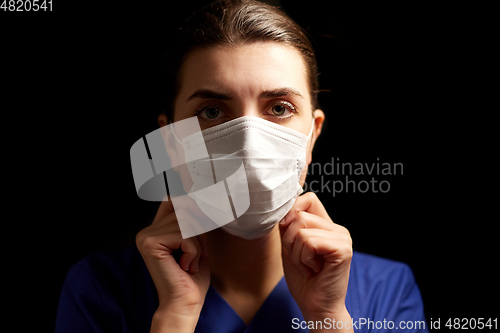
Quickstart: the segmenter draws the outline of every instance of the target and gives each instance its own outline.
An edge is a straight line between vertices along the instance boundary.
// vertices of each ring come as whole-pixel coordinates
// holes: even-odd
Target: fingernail
[[[285,218],[284,218],[278,223],[281,225],[285,223]]]

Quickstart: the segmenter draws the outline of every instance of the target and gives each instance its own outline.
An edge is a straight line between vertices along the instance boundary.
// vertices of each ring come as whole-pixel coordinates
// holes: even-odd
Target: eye
[[[275,116],[285,118],[292,116],[296,111],[296,110],[295,106],[288,102],[284,101],[280,101],[275,103],[270,107],[270,108],[267,114],[273,116]]]
[[[224,117],[225,114],[222,107],[217,103],[213,103],[212,102],[202,105],[195,111],[194,115],[199,117],[201,119],[199,120],[210,121],[217,120],[223,117]]]
[[[205,109],[204,112],[207,118],[212,119],[217,118],[220,112],[218,108],[214,107],[209,107]]]
[[[286,109],[287,108],[283,105],[279,104],[272,106],[272,110],[273,114],[277,116],[281,116],[285,113]]]

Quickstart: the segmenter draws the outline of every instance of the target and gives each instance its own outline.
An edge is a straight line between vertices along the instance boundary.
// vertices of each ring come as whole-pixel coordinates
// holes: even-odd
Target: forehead
[[[183,65],[181,72],[181,87],[179,96],[188,94],[193,90],[201,88],[216,88],[229,90],[236,95],[245,94],[257,94],[264,90],[270,90],[283,87],[291,87],[299,91],[309,100],[307,73],[303,58],[295,48],[284,44],[271,42],[263,43],[258,42],[235,47],[231,46],[215,46],[194,51],[187,58]]]

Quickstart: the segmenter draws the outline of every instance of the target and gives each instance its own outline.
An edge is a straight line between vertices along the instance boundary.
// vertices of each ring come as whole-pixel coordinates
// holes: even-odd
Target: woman
[[[334,223],[317,197],[312,192],[299,196],[291,188],[289,206],[274,207],[264,222],[254,223],[251,229],[246,224],[230,223],[223,227],[185,239],[171,201],[162,201],[152,225],[137,234],[137,248],[115,256],[95,253],[71,268],[62,292],[57,321],[57,332],[291,332],[299,331],[324,332],[334,329],[345,332],[402,329],[426,331],[421,298],[410,269],[404,264],[353,252],[348,229]],[[207,136],[231,126],[244,126],[247,121],[260,129],[250,133],[272,133],[252,152],[264,154],[268,160],[273,160],[272,150],[266,152],[265,146],[281,147],[272,137],[294,136],[304,141],[304,165],[300,165],[294,184],[303,185],[315,142],[321,132],[325,114],[318,108],[317,97],[318,86],[316,61],[309,41],[299,27],[284,14],[273,7],[254,1],[219,1],[202,9],[185,22],[174,40],[175,48],[166,53],[166,111],[157,118],[160,127],[196,116],[208,147]],[[241,150],[256,144],[247,138],[213,142],[213,147],[241,142]],[[252,209],[253,188],[248,180]],[[250,153],[246,161],[257,160]],[[279,175],[280,170],[277,166],[272,172]],[[180,251],[180,257],[173,256]]]

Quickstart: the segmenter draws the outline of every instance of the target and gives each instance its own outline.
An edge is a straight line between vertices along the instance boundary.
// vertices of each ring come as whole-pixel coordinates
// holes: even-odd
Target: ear
[[[313,132],[311,139],[311,143],[309,149],[308,148],[307,162],[308,166],[311,163],[312,159],[312,151],[314,147],[315,143],[317,139],[321,133],[323,124],[325,119],[325,115],[323,111],[319,109],[318,109],[313,112],[313,119],[314,123]]]
[[[159,127],[162,127],[167,125],[168,121],[167,117],[164,113],[160,113],[162,114],[159,114],[157,121],[158,121]]]
[[[166,150],[168,155],[171,160],[172,165],[176,165],[178,164],[178,160],[177,151],[175,145],[176,143],[174,138],[169,130],[160,130],[162,134]],[[168,123],[168,119],[165,113],[160,113],[157,119],[159,127],[161,128],[167,125]],[[177,171],[177,167],[172,168]]]

